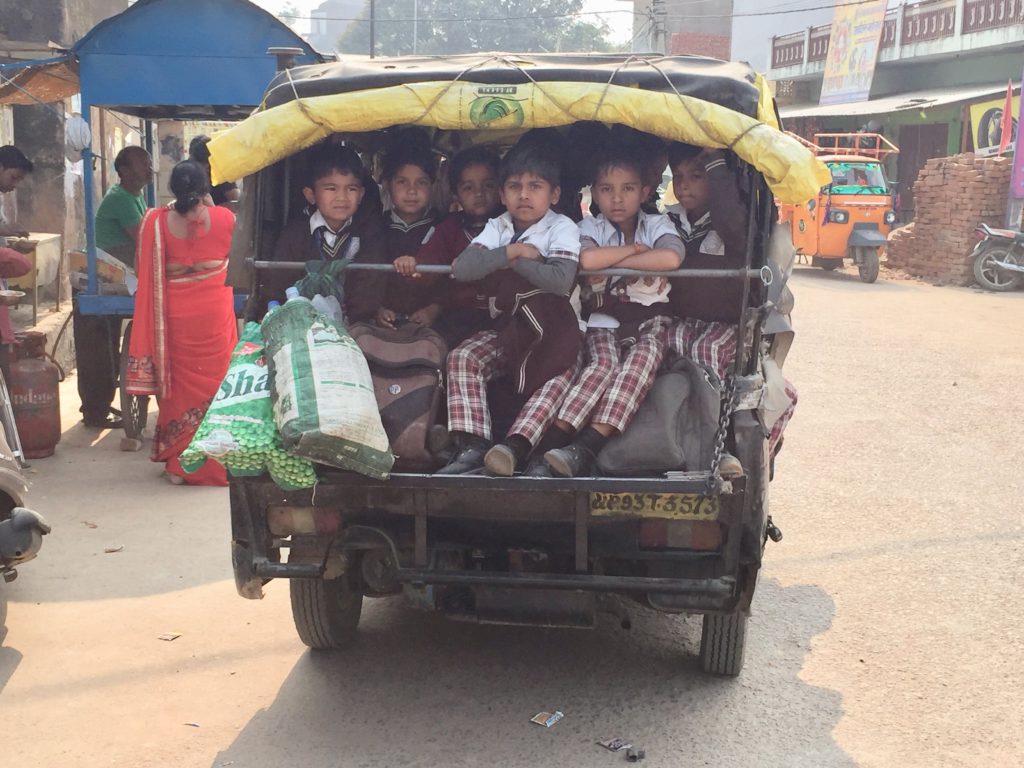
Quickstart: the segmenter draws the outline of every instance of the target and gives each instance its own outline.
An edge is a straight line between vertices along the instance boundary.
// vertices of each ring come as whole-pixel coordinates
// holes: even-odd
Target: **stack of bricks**
[[[1008,157],[979,157],[969,153],[949,157],[928,159],[914,186],[915,222],[890,233],[887,254],[888,266],[939,284],[969,285],[974,282],[970,255],[977,241],[974,235],[975,227],[982,222],[1002,227],[1006,211],[1011,165]]]

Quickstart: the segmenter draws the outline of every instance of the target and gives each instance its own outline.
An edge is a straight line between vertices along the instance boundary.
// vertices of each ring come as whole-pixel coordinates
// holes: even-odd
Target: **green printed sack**
[[[272,374],[274,415],[283,442],[287,450],[294,455],[380,479],[388,478],[394,459],[379,413],[370,372],[361,350],[342,325],[317,312],[307,299],[293,298],[266,316],[261,327]]]
[[[239,343],[233,352],[229,369],[192,442],[179,458],[186,472],[196,471],[208,459],[214,459],[224,465],[233,476],[257,476],[267,472],[280,487],[290,490],[312,487],[317,479],[311,462],[285,453],[274,421],[271,397],[270,372],[266,364],[262,337],[258,323],[248,323],[245,328]]]

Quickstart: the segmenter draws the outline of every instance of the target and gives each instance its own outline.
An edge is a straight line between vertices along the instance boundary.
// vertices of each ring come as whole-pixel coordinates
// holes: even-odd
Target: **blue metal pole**
[[[93,295],[98,293],[97,257],[96,248],[95,221],[93,155],[91,146],[85,148],[82,153],[83,163],[84,210],[85,218],[87,249],[88,277],[87,293]],[[91,132],[91,106],[83,93],[81,105],[83,119],[89,124]]]
[[[145,120],[145,147],[151,158],[155,167],[159,158],[154,153],[154,144],[153,123],[149,120]],[[154,173],[153,180],[148,184],[146,195],[148,208],[152,208],[156,207],[156,176]]]

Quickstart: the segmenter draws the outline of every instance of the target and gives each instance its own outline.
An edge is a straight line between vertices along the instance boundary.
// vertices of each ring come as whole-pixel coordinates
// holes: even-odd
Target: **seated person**
[[[517,393],[530,396],[514,421],[505,444],[515,457],[526,457],[540,437],[570,387],[580,344],[578,318],[569,301],[577,275],[580,243],[578,227],[572,220],[551,210],[560,195],[558,160],[540,149],[513,149],[502,162],[499,178],[501,199],[508,212],[490,220],[484,229],[453,262],[453,277],[462,282],[474,282],[495,274],[496,289],[495,306],[503,311],[496,329],[479,332],[453,350],[448,359],[448,403],[449,425],[458,453],[440,474],[461,474],[479,471],[491,446],[492,428],[486,392],[488,382],[504,374],[512,374]]]
[[[415,257],[404,257],[396,261],[396,267],[403,275],[412,276],[417,264],[448,265],[469,246],[470,242],[482,232],[488,220],[501,212],[498,190],[499,155],[485,147],[472,147],[456,154],[448,169],[449,183],[460,208],[443,219],[427,237]],[[434,327],[445,339],[451,349],[473,334],[490,328],[493,323],[489,309],[489,290],[485,281],[449,284],[442,296],[442,314]]]
[[[673,176],[673,189],[679,203],[668,207],[667,212],[675,224],[687,250],[683,269],[738,269],[744,267],[747,244],[748,209],[741,199],[735,175],[726,164],[725,153],[720,150],[706,150],[690,145],[675,143],[669,147],[669,161]],[[670,300],[674,315],[679,319],[668,334],[668,349],[671,354],[688,358],[709,370],[722,382],[731,374],[736,356],[738,340],[737,331],[743,288],[742,280],[726,278],[706,280],[673,279]],[[725,453],[720,466],[720,474],[727,479],[743,475],[742,465],[733,455]],[[774,450],[777,439],[769,445]]]
[[[333,276],[333,293],[341,302],[347,322],[372,319],[379,306],[379,297],[350,285],[344,265],[350,261],[384,263],[384,234],[379,215],[372,204],[365,202],[367,187],[373,183],[359,156],[352,148],[335,144],[324,144],[312,149],[303,191],[307,204],[306,215],[287,224],[276,242],[272,258],[276,261],[322,261],[328,274]],[[296,273],[285,270],[267,270],[261,273],[261,296],[264,302],[271,299],[284,300],[285,289],[296,283]]]
[[[421,128],[399,130],[392,138],[384,156],[382,181],[390,202],[390,209],[385,212],[385,247],[387,260],[393,263],[397,274],[367,277],[367,283],[378,283],[381,299],[375,318],[378,325],[391,329],[408,322],[431,327],[441,313],[442,293],[447,281],[436,275],[427,275],[415,272],[415,254],[432,231],[437,216],[430,210],[430,199],[436,172],[436,167],[428,136]]]
[[[588,304],[593,322],[596,313],[615,319],[618,328],[590,327],[586,333],[587,364],[562,405],[558,417],[542,441],[552,446],[543,456],[547,465],[557,476],[570,477],[589,475],[596,456],[609,438],[625,431],[652,385],[664,355],[666,332],[673,323],[669,303],[670,283],[666,276],[643,277],[591,277]],[[642,209],[651,192],[645,180],[646,152],[621,147],[609,151],[599,162],[591,190],[600,214],[581,221],[581,264],[584,269],[624,268],[654,271],[677,270],[685,257],[684,247],[670,219],[666,215],[645,213]],[[528,467],[527,474],[544,475],[544,471]]]

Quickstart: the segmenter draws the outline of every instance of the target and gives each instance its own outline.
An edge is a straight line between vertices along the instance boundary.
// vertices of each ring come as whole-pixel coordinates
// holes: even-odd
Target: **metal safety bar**
[[[701,269],[658,271],[637,270],[621,268],[611,268],[600,270],[580,270],[579,275],[586,276],[643,277],[658,276],[707,279],[716,278],[738,278],[759,279],[766,285],[771,285],[772,277],[770,269],[764,267],[760,269]],[[248,259],[248,263],[260,270],[296,270],[305,269],[307,262],[289,261],[269,261]],[[392,264],[386,264],[351,263],[345,270],[396,272]],[[426,274],[451,274],[451,267],[447,265],[417,265],[417,271]]]

